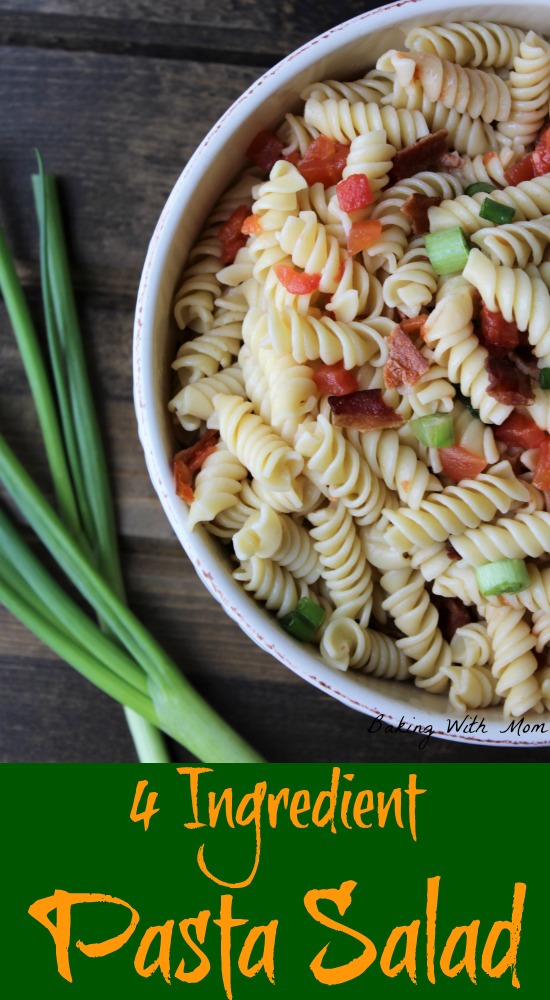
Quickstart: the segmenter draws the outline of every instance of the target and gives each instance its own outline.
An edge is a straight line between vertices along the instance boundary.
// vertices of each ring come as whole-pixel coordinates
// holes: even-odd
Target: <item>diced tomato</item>
[[[401,317],[399,321],[399,325],[403,331],[408,334],[415,334],[420,333],[424,324],[428,318],[428,314],[419,314],[418,316],[410,317]]]
[[[519,447],[523,449],[538,448],[546,438],[546,433],[540,428],[528,414],[524,414],[518,411],[513,411],[502,424],[493,428],[494,437],[509,447]]]
[[[237,254],[238,250],[245,246],[246,242],[246,237],[242,232],[242,227],[246,218],[250,215],[250,209],[245,205],[239,205],[226,222],[219,229],[218,234],[221,244],[221,252],[220,259],[221,263],[225,265],[233,262]]]
[[[317,273],[311,274],[304,272],[299,272],[289,265],[282,264],[274,265],[274,271],[277,278],[282,285],[292,294],[309,294],[317,289],[321,280],[321,274]]]
[[[336,187],[336,192],[340,208],[347,213],[362,209],[371,204],[373,200],[373,195],[368,178],[365,174],[360,173],[353,174],[338,183]]]
[[[294,150],[284,155],[284,158],[286,161],[291,163],[295,166],[298,166],[300,159],[300,154],[298,150]]]
[[[535,176],[533,163],[531,154],[529,154],[517,163],[512,165],[505,171],[504,178],[508,186],[515,186],[521,182],[532,179]]]
[[[274,133],[267,130],[261,130],[254,138],[246,151],[246,155],[251,161],[262,169],[269,173],[276,162],[282,158],[282,151],[284,147],[284,142]]]
[[[346,163],[350,147],[320,134],[310,145],[297,167],[310,186],[316,183],[322,183],[326,188],[338,183],[342,177],[342,173]]]
[[[539,447],[539,454],[532,481],[535,487],[543,491],[550,491],[550,437],[546,437]]]
[[[263,229],[260,217],[254,214],[251,214],[246,217],[241,228],[241,233],[245,235],[258,235],[262,233]]]
[[[520,345],[520,336],[517,324],[513,321],[507,322],[500,311],[493,312],[483,303],[480,313],[481,327],[481,339],[491,354],[491,348],[507,351],[511,351]]]
[[[320,392],[335,395],[345,395],[349,393],[358,391],[359,387],[357,381],[356,376],[354,371],[345,369],[342,363],[330,365],[326,364],[321,364],[314,373],[313,378]]]
[[[550,173],[550,143],[540,140],[537,144],[531,154],[531,158],[533,165],[533,172],[536,177],[540,177],[544,174]]]
[[[368,248],[379,239],[382,232],[382,223],[378,220],[365,220],[353,224],[348,232],[347,243],[348,252],[352,256]]]
[[[193,502],[194,494],[191,484],[193,474],[199,470],[208,456],[215,451],[219,436],[219,431],[210,429],[200,439],[191,446],[178,452],[173,458],[173,471],[175,487],[177,496],[189,503]]]
[[[438,454],[441,462],[443,474],[457,483],[464,479],[470,479],[474,478],[483,471],[487,464],[486,460],[481,456],[466,449],[456,445],[451,447],[438,449]]]

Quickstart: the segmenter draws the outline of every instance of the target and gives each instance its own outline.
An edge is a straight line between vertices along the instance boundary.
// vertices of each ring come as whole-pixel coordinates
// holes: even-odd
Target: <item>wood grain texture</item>
[[[317,33],[376,4],[334,3],[303,4],[226,0],[220,3],[123,0],[91,3],[78,0],[9,0],[0,3],[0,216],[15,255],[40,329],[36,230],[28,177],[34,169],[34,147],[40,147],[48,170],[59,176],[86,353],[106,444],[117,509],[125,578],[131,606],[204,694],[270,761],[449,761],[547,759],[547,752],[486,750],[433,739],[422,749],[417,735],[373,733],[370,721],[301,681],[251,643],[205,591],[173,535],[148,478],[137,434],[132,398],[131,348],[135,295],[149,239],[171,187],[196,145],[223,111],[270,63]],[[131,761],[136,759],[121,709],[56,658],[0,608],[0,761]],[[45,492],[49,492],[49,479],[29,393],[4,310],[0,304],[0,427]],[[174,760],[189,759],[182,749],[173,746]]]
[[[163,58],[200,58],[225,64],[269,66],[316,35],[351,17],[378,6],[374,3],[349,2],[337,5],[325,2],[316,4],[313,17],[311,7],[296,0],[285,0],[281,3],[266,2],[258,3],[254,0],[224,0],[220,3],[187,3],[169,2],[136,4],[129,2],[106,3],[70,2],[14,1],[0,5],[0,44],[131,54]]]

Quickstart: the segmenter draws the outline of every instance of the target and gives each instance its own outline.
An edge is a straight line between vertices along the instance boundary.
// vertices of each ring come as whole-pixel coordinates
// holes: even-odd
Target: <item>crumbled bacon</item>
[[[492,311],[483,303],[480,313],[480,328],[477,333],[480,341],[492,355],[500,356],[514,350],[520,343],[520,335],[517,325],[514,321],[507,322],[500,311]]]
[[[464,163],[464,161],[460,154],[455,150],[451,151],[447,151],[442,154],[439,160],[438,166],[440,170],[444,171],[456,169],[461,169]]]
[[[441,204],[442,198],[435,196],[428,196],[417,193],[414,193],[408,197],[400,209],[411,222],[412,232],[414,236],[420,236],[429,231],[429,225],[428,208]]]
[[[429,369],[429,363],[412,342],[409,337],[398,324],[387,339],[389,350],[388,360],[384,366],[384,380],[387,388],[393,388],[402,389],[416,384],[419,380]]]
[[[438,603],[439,621],[439,626],[445,640],[449,643],[458,628],[469,624],[475,619],[472,610],[465,605],[457,597],[443,599]]]
[[[448,557],[454,561],[458,560],[460,558],[459,554],[452,544],[448,539],[445,546],[446,550],[446,553]]]
[[[526,375],[533,380],[538,382],[540,378],[540,370],[537,363],[537,360],[533,354],[530,346],[526,347],[520,344],[509,356],[519,371]]]
[[[436,169],[442,156],[448,149],[448,133],[446,129],[441,129],[434,133],[423,137],[413,144],[396,152],[389,178],[390,185],[423,171]]]
[[[489,356],[486,360],[485,365],[489,381],[487,392],[490,396],[502,404],[514,406],[530,404],[535,400],[530,378],[519,370],[509,358],[493,357]]]
[[[191,484],[193,474],[199,471],[207,457],[215,451],[219,436],[219,431],[209,428],[202,437],[190,447],[181,450],[173,457],[173,473],[176,492],[177,496],[191,504],[194,498],[194,494]]]
[[[403,423],[403,417],[385,403],[380,389],[366,389],[340,396],[329,396],[328,401],[332,411],[333,423],[337,426],[352,427],[359,430],[383,429],[400,427]]]

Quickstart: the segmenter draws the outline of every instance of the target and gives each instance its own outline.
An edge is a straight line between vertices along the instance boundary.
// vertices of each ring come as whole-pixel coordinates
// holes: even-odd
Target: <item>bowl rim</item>
[[[312,39],[288,55],[257,79],[222,115],[201,142],[181,172],[165,204],[150,241],[140,281],[135,312],[133,350],[134,400],[139,435],[149,475],[173,530],[205,586],[250,639],[307,682],[365,715],[384,720],[382,724],[408,731],[427,732],[442,739],[495,747],[540,747],[550,745],[550,718],[545,715],[539,724],[536,719],[510,731],[500,709],[469,710],[460,729],[454,728],[464,718],[451,710],[444,698],[408,685],[406,701],[401,701],[394,682],[367,675],[333,670],[308,648],[307,652],[278,626],[270,614],[243,590],[220,561],[215,542],[204,529],[186,531],[186,505],[174,495],[162,424],[158,395],[158,375],[154,370],[152,347],[159,311],[159,291],[173,244],[192,191],[219,156],[221,146],[232,135],[236,124],[245,122],[296,74],[310,71],[320,57],[356,39],[358,30],[362,36],[396,26],[413,18],[428,23],[431,16],[452,10],[469,10],[467,2],[455,2],[450,9],[439,0],[400,0],[359,14]],[[501,4],[478,3],[475,16],[486,10],[485,18],[503,20],[503,12],[517,10],[513,0],[502,0]],[[532,4],[544,14],[548,9],[543,1]]]

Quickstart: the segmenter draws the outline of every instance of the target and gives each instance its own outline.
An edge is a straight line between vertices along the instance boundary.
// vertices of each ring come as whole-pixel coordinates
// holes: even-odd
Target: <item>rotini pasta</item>
[[[216,205],[190,254],[174,299],[175,322],[185,335],[172,365],[180,384],[168,403],[181,437],[192,435],[185,490],[190,530],[201,525],[225,545],[235,581],[281,619],[304,598],[320,605],[326,616],[312,640],[329,666],[398,681],[409,679],[425,692],[448,696],[450,709],[461,714],[501,703],[507,716],[550,710],[549,669],[544,658],[550,642],[550,392],[539,370],[550,367],[550,131],[544,129],[550,105],[550,44],[533,32],[486,20],[417,26],[359,80],[312,82],[272,138],[280,155],[269,171],[245,171]],[[493,593],[478,576],[480,566],[521,559],[529,585],[518,592]],[[438,261],[431,236],[459,226],[464,237],[451,267]],[[234,253],[224,243],[224,225],[236,212]]]

